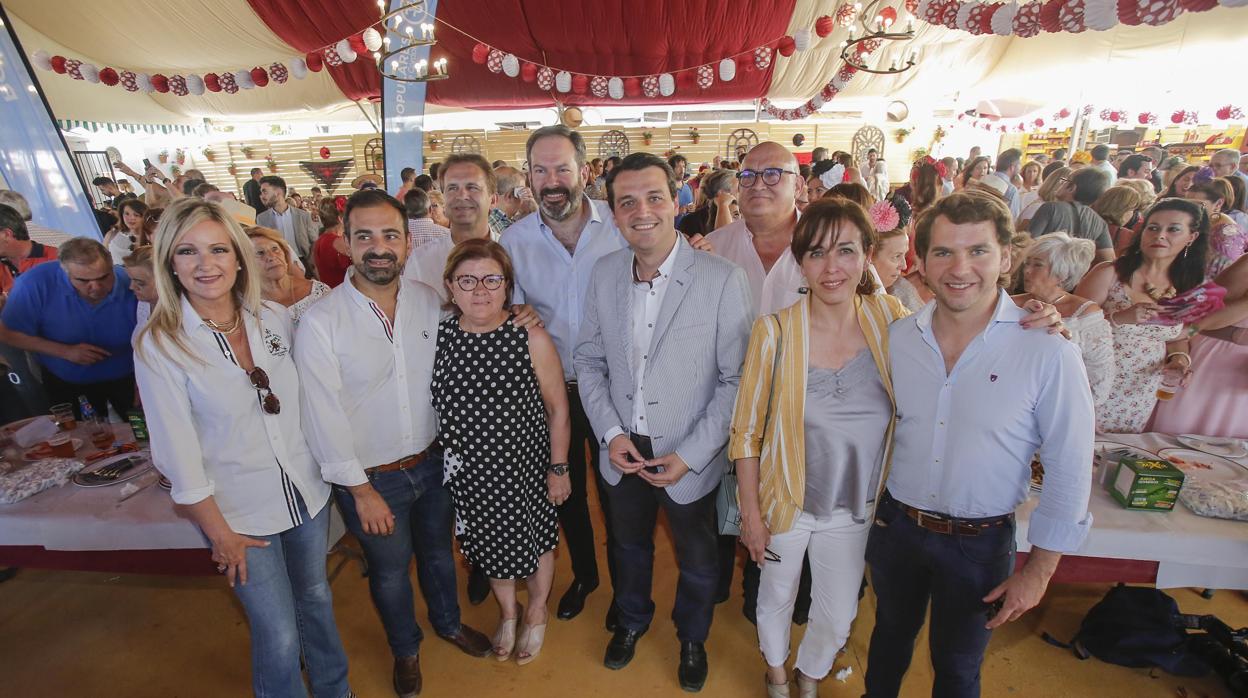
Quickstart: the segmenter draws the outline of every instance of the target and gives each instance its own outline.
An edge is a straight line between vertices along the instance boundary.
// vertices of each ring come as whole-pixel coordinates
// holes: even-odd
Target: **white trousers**
[[[768,549],[780,557],[780,562],[765,561],[762,567],[756,614],[760,647],[768,666],[782,666],[788,658],[792,617],[804,556],[809,553],[812,577],[812,603],[806,631],[799,647],[796,667],[806,676],[818,680],[829,674],[839,652],[846,642],[858,608],[858,595],[865,567],[865,552],[871,521],[869,517],[862,523],[855,523],[849,510],[837,509],[829,518],[817,518],[802,511],[790,531],[772,536]]]

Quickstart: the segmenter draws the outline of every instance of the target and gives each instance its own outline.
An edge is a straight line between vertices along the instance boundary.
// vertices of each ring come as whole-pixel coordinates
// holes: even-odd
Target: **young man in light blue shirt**
[[[1026,315],[998,285],[998,276],[1009,268],[1012,219],[1003,202],[973,193],[957,193],[941,199],[917,221],[915,250],[936,302],[890,327],[890,358],[898,412],[891,468],[868,543],[867,558],[878,603],[866,678],[867,697],[896,697],[911,659],[914,642],[931,604],[930,648],[935,677],[933,695],[964,698],[980,696],[980,665],[993,629],[1020,616],[1040,601],[1062,554],[1078,551],[1090,528],[1089,500],[1095,419],[1089,384],[1078,348],[1060,337],[1024,329],[1019,322]],[[1014,572],[1015,509],[1028,498],[1032,455],[1038,452],[1045,469],[1043,490],[1029,526],[1030,555],[1024,568]]]

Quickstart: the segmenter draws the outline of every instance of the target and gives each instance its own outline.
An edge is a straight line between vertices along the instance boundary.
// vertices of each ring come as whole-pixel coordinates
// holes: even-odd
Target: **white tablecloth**
[[[49,550],[80,551],[190,549],[210,547],[207,540],[194,523],[176,510],[169,493],[154,484],[125,501],[119,501],[124,484],[95,488],[84,488],[70,483],[44,491],[14,504],[0,506],[0,546],[41,546]],[[332,508],[329,540],[331,545],[344,535],[345,527],[337,510]],[[133,441],[133,435],[128,425],[116,424],[115,429],[121,441]],[[139,484],[156,476],[156,470],[130,481]],[[94,452],[88,444],[84,452]]]
[[[1220,589],[1248,589],[1248,523],[1196,516],[1180,503],[1169,513],[1126,510],[1103,489],[1099,471],[1095,473],[1089,508],[1094,518],[1093,527],[1077,556],[1159,562],[1156,584],[1158,588],[1194,587]],[[1142,448],[1153,453],[1165,448],[1182,446],[1172,437],[1159,434],[1114,434],[1098,436],[1098,440],[1112,441]],[[1034,496],[1018,510],[1017,546],[1020,551],[1030,550],[1030,544],[1026,539],[1029,516],[1039,502]],[[1248,468],[1248,459],[1232,459]]]

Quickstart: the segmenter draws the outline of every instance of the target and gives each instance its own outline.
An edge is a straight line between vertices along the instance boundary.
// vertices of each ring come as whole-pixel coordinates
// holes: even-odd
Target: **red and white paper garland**
[[[768,114],[774,118],[786,121],[797,120],[806,118],[817,112],[824,104],[832,99],[850,83],[858,70],[850,64],[844,64],[838,71],[825,85],[820,92],[798,107],[787,109],[783,109],[776,106],[767,98],[762,99],[760,105]],[[880,42],[876,40],[859,44],[859,57],[863,59],[879,48]]]
[[[1149,111],[1130,114],[1126,110],[1110,107],[1098,109],[1090,105],[1084,105],[1083,110],[1086,116],[1095,115],[1100,121],[1127,126],[1158,126],[1197,125],[1201,121],[1198,111],[1184,109],[1176,110],[1167,115]],[[1071,118],[1073,111],[1064,107],[1048,120],[1041,117],[1030,117],[1023,119],[995,120],[963,114],[957,116],[956,124],[949,124],[948,127],[961,126],[988,131],[994,131],[1002,133],[1038,130],[1048,126],[1052,127]],[[1241,121],[1245,120],[1245,112],[1239,106],[1227,104],[1217,109],[1214,114],[1215,119],[1222,122]]]
[[[977,0],[920,0],[914,10],[915,17],[926,23],[979,35],[1015,36],[1028,39],[1041,33],[1080,33],[1087,30],[1106,31],[1120,24],[1160,26],[1171,22],[1184,12],[1203,12],[1220,5],[1226,7],[1242,7],[1248,5],[1248,0],[1039,0],[1027,3],[1009,2],[989,2]]]

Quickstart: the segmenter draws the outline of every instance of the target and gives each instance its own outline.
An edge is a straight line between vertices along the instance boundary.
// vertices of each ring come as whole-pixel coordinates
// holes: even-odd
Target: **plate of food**
[[[38,444],[24,452],[22,457],[28,462],[32,462],[52,458],[73,458],[75,453],[82,448],[84,441],[79,438],[70,438],[67,443],[54,445],[47,441]],[[68,445],[72,450],[62,452]]]
[[[1244,440],[1226,437],[1215,437],[1190,434],[1176,436],[1179,442],[1185,446],[1210,454],[1228,458],[1240,458],[1248,456],[1248,445]]]
[[[103,487],[122,483],[139,476],[151,469],[151,463],[144,456],[137,454],[121,454],[110,458],[104,459],[92,466],[90,471],[84,470],[75,474],[72,479],[75,484],[84,487]]]
[[[1248,469],[1224,458],[1193,449],[1171,448],[1159,451],[1158,456],[1170,462],[1187,475],[1200,478],[1208,481],[1222,481],[1248,477]]]

